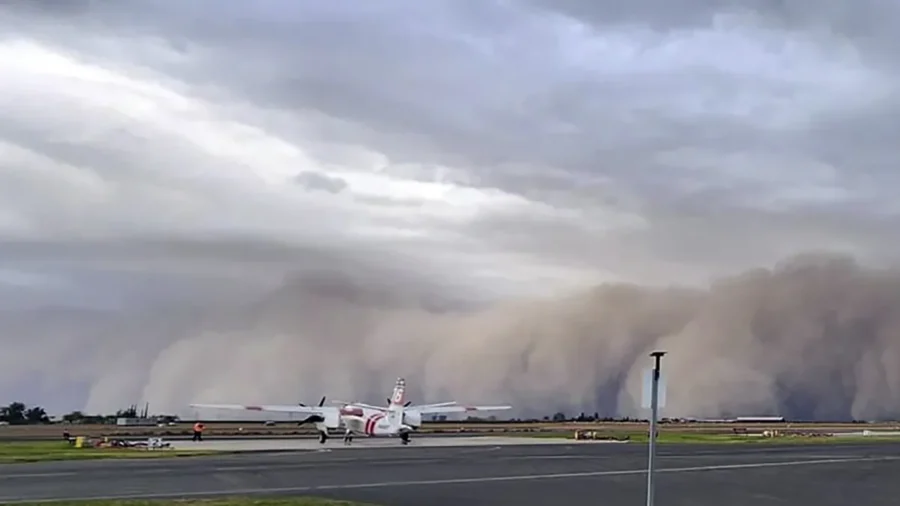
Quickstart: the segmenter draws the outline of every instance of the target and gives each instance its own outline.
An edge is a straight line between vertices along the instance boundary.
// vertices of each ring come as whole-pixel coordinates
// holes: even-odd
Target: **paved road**
[[[174,498],[235,494],[312,495],[359,500],[391,506],[469,506],[578,504],[635,505],[644,500],[646,446],[636,445],[581,445],[574,443],[562,445],[456,447],[399,447],[277,453],[249,453],[185,459],[68,462],[7,465],[0,467],[0,502],[106,497]],[[768,505],[865,506],[896,505],[900,490],[900,444],[868,445],[762,446],[663,446],[660,450],[657,505],[664,506],[759,506]]]

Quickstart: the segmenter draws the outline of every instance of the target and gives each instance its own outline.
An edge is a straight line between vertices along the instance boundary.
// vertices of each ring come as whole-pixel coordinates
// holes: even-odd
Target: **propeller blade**
[[[389,407],[391,403],[391,399],[390,398],[386,398],[386,400]]]
[[[324,404],[326,400],[326,396],[323,396],[320,401],[318,405],[320,407],[322,407]]]
[[[412,401],[407,401],[404,405],[404,407],[407,407],[411,405],[412,403]]]

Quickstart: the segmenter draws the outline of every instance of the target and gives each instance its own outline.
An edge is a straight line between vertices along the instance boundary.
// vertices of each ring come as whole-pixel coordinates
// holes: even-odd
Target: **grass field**
[[[660,432],[656,442],[663,444],[694,443],[723,444],[768,444],[775,443],[782,444],[786,443],[809,444],[821,443],[830,444],[857,443],[900,442],[900,436],[894,435],[881,435],[859,436],[854,435],[834,436],[819,436],[793,435],[789,434],[776,437],[764,437],[757,435],[744,435],[728,433],[670,432]],[[650,439],[647,431],[640,432],[618,431],[597,431],[599,438],[618,439],[634,443],[645,443]],[[548,432],[535,434],[518,434],[523,437],[556,438],[574,439],[574,432]]]
[[[54,502],[53,505],[72,506],[376,506],[368,504],[353,502],[307,497],[279,498],[251,498],[235,497],[233,498],[198,499],[156,500],[91,500]],[[45,504],[23,502],[18,505]]]
[[[58,442],[0,442],[0,463],[31,462],[58,460],[72,460],[130,458],[166,458],[205,455],[215,453],[211,451],[183,451],[167,449],[155,450],[120,448],[76,448],[63,441]]]
[[[129,437],[138,438],[152,436],[166,437],[191,436],[191,424],[185,423],[163,427],[125,427],[113,425],[74,425],[60,424],[25,426],[0,426],[0,440],[18,440],[61,439],[63,430],[69,430],[73,436],[80,435],[91,437]],[[426,423],[419,429],[421,434],[471,433],[480,434],[567,432],[572,433],[576,430],[592,430],[628,433],[646,431],[648,424],[636,422],[532,423]],[[790,431],[839,432],[869,430],[900,430],[900,424],[861,424],[763,423],[741,424],[733,423],[686,423],[682,424],[660,424],[661,433],[733,434],[735,428],[756,431],[768,430]],[[271,426],[265,426],[260,422],[251,421],[243,423],[224,423],[208,422],[206,435],[217,437],[240,435],[258,437],[315,436],[315,428],[286,422]]]

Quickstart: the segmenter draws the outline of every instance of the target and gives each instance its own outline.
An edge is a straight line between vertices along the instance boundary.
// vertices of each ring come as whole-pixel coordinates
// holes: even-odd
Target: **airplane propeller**
[[[314,414],[307,417],[306,419],[299,422],[298,425],[303,425],[307,423],[312,423],[323,422],[324,418],[319,415]],[[318,407],[322,407],[326,400],[326,396],[323,396],[318,404]],[[298,406],[307,407],[307,405],[301,402],[298,402]]]
[[[318,404],[318,407],[322,407],[324,404],[326,400],[326,396],[323,396]],[[300,406],[305,407],[306,407],[306,404],[305,404],[301,402],[297,404]]]
[[[403,406],[403,407],[407,407],[411,405],[412,403],[411,399],[410,401],[407,401]],[[390,398],[386,398],[388,406],[392,405],[391,404],[391,400]]]

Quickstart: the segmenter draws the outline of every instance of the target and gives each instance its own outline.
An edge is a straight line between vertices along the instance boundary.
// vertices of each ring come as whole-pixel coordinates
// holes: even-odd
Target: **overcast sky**
[[[548,0],[307,1],[303,0],[10,0],[0,3],[0,303],[9,323],[0,333],[6,351],[0,359],[0,396],[35,398],[55,406],[104,408],[154,397],[174,404],[174,396],[154,390],[152,366],[173,343],[183,342],[232,311],[272,299],[288,279],[302,279],[303,290],[314,295],[370,287],[373,302],[391,297],[441,308],[489,300],[555,295],[606,281],[704,284],[714,277],[772,264],[796,253],[825,250],[850,254],[864,263],[894,265],[900,256],[897,143],[900,138],[900,3],[886,1]],[[314,395],[337,380],[330,376],[315,386],[284,389]],[[61,373],[55,380],[35,379],[50,369]],[[127,370],[137,379],[120,381]]]

